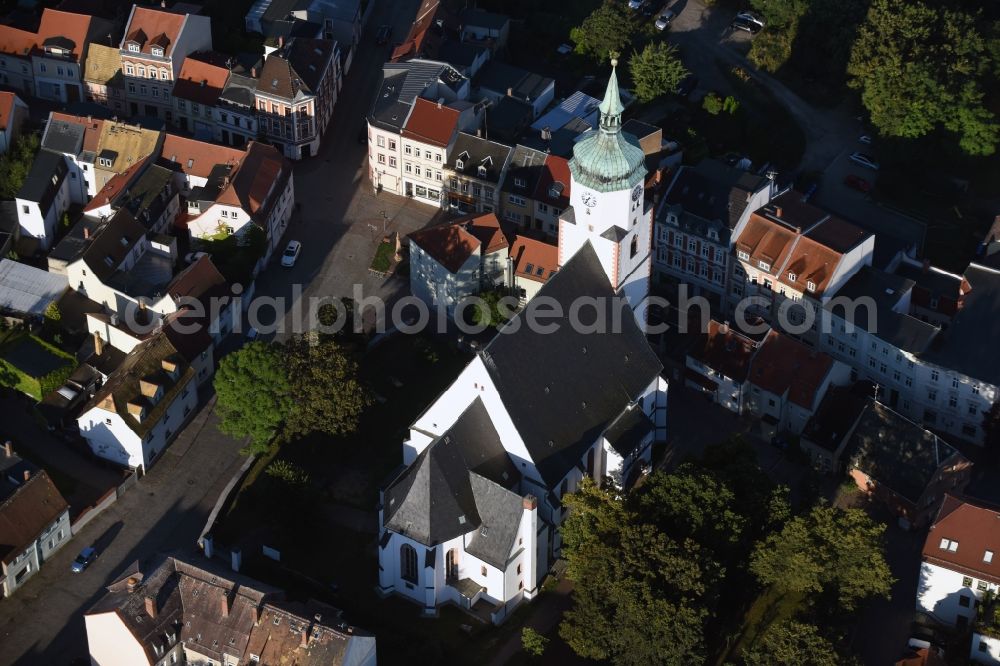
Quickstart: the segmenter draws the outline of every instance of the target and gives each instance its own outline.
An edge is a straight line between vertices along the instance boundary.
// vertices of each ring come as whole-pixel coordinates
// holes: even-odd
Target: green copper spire
[[[612,70],[604,98],[599,107],[601,113],[600,126],[602,130],[609,132],[616,132],[620,130],[621,124],[621,117],[624,107],[621,101],[616,73],[617,59],[611,58]]]

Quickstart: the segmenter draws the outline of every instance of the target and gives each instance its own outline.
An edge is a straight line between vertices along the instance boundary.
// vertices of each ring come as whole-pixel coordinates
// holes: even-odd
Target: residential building
[[[34,95],[39,98],[66,104],[80,101],[85,98],[83,75],[88,44],[106,37],[113,27],[111,23],[97,17],[52,9],[44,9],[37,35],[38,42],[31,54],[34,83]]]
[[[39,268],[3,257],[0,261],[0,311],[9,324],[12,318],[34,323],[41,321],[50,305],[57,302],[67,289],[68,283],[65,276],[51,273]]]
[[[939,327],[947,327],[951,320],[957,313],[962,303],[963,298],[970,288],[968,281],[961,275],[947,272],[932,266],[929,261],[919,263],[904,256],[893,272],[897,275],[914,282],[910,299],[910,314],[919,319]]]
[[[573,145],[582,134],[598,126],[600,100],[581,91],[577,91],[546,112],[532,124],[530,133],[521,138],[521,143],[550,154],[568,158],[572,156]]]
[[[37,249],[48,250],[54,241],[57,227],[71,203],[71,180],[67,164],[63,155],[43,149],[38,152],[30,170],[15,198],[22,242],[28,238],[32,239]]]
[[[496,336],[412,425],[403,447],[404,470],[383,489],[379,509],[379,589],[382,594],[397,594],[420,605],[425,614],[434,615],[441,604],[452,603],[501,623],[517,605],[537,595],[539,582],[562,551],[558,528],[567,512],[560,499],[577,488],[584,476],[600,481],[607,477],[627,488],[649,464],[651,443],[665,438],[666,381],[659,375],[662,368],[632,316],[624,315],[621,327],[608,327],[606,334],[590,335],[570,326],[564,317],[548,335],[521,324],[524,312],[517,314],[510,333]],[[616,294],[594,247],[586,242],[539,292],[567,310],[580,295],[613,300]]]
[[[748,401],[750,389],[747,383],[751,362],[760,344],[760,340],[749,337],[727,324],[714,320],[709,321],[707,331],[700,336],[699,342],[687,353],[684,374],[686,386],[710,396],[714,402],[737,414],[742,414],[749,408]]]
[[[598,254],[615,292],[626,297],[643,327],[646,321],[646,299],[650,289],[651,262],[652,206],[645,202],[643,185],[645,177],[644,154],[634,138],[621,132],[621,116],[625,107],[620,98],[616,73],[613,68],[604,98],[600,105],[601,116],[599,129],[587,131],[573,147],[573,158],[569,161],[570,181],[570,205],[559,217],[558,247],[560,264],[564,263],[588,242]]]
[[[1000,666],[1000,605],[995,597],[983,602],[979,607],[972,634],[969,658],[972,663],[990,666]]]
[[[526,104],[531,107],[531,121],[537,120],[554,100],[554,80],[497,60],[491,60],[479,71],[478,86],[480,95],[495,105],[500,103],[505,97],[510,97]]]
[[[471,107],[464,112],[441,103],[420,98],[416,98],[400,134],[400,141],[402,145],[402,185],[404,194],[420,202],[442,207],[444,182],[443,170],[451,147],[454,143],[463,114],[467,116],[471,115]]]
[[[27,97],[34,96],[33,66],[31,56],[39,41],[36,33],[18,28],[10,25],[0,25],[0,83]]]
[[[171,93],[186,58],[194,52],[212,50],[210,18],[185,12],[192,5],[179,5],[183,10],[176,12],[166,9],[133,5],[119,49],[125,80],[128,115],[134,117],[142,115],[161,119],[170,124],[173,120]]]
[[[517,236],[509,251],[508,275],[505,284],[509,286],[510,291],[519,298],[522,305],[530,301],[559,270],[558,247],[550,243],[525,236]]]
[[[41,148],[53,152],[60,153],[65,157],[70,174],[70,199],[73,204],[82,205],[97,193],[95,161],[104,121],[90,117],[82,117],[54,111],[50,113],[41,138]]]
[[[448,160],[444,166],[445,194],[449,209],[461,213],[482,213],[497,212],[500,201],[500,187],[503,182],[513,151],[511,147],[485,139],[476,135],[460,132],[454,141]]]
[[[788,190],[751,215],[743,231],[733,238],[736,256],[729,280],[729,307],[733,314],[740,305],[753,316],[759,316],[773,325],[779,324],[785,333],[800,336],[810,344],[818,344],[821,309],[859,269],[871,265],[875,240],[873,234],[802,201],[801,194]]]
[[[247,32],[259,32],[266,37],[265,43],[295,36],[319,37],[323,39],[337,42],[341,51],[343,74],[349,72],[362,31],[361,15],[362,3],[358,0],[257,0],[246,15],[245,21]]]
[[[571,177],[568,159],[555,155],[547,155],[542,166],[540,177],[535,187],[533,196],[534,204],[534,221],[532,226],[534,230],[544,232],[546,236],[555,239],[558,235],[559,219],[563,212],[570,205],[571,183]]]
[[[400,136],[417,98],[421,98],[446,105],[469,99],[469,80],[446,63],[416,59],[400,63],[386,63],[383,67],[382,77],[377,94],[367,117],[369,172],[370,181],[377,192],[383,190],[403,195],[403,155]]]
[[[816,411],[830,386],[842,386],[848,383],[850,370],[847,366],[789,336],[772,330],[766,336],[752,360],[747,381],[750,385],[746,403],[749,414],[761,420],[761,431],[765,436],[774,437],[786,432],[798,435]]]
[[[415,17],[405,38],[393,48],[390,59],[390,63],[399,63],[411,60],[427,58],[434,59],[439,58],[441,45],[445,40],[446,32],[456,27],[457,21],[447,10],[440,0],[422,0],[416,11]]]
[[[84,214],[93,217],[109,217],[120,208],[125,208],[138,223],[151,235],[163,234],[174,225],[180,213],[180,197],[173,171],[154,162],[152,158],[148,157],[111,179],[84,208]]]
[[[134,563],[107,586],[105,594],[83,614],[91,663],[106,665],[221,664],[266,664],[293,663],[299,666],[376,666],[376,645],[374,636],[343,622],[339,610],[318,602],[290,603],[279,590],[232,571],[223,570],[207,560],[193,561],[158,554],[149,564]]]
[[[47,473],[16,455],[11,442],[7,441],[0,450],[0,554],[2,597],[10,597],[35,574],[43,564],[71,538],[68,504],[54,485]]]
[[[258,81],[255,77],[235,72],[230,73],[225,86],[218,100],[218,106],[215,111],[216,117],[216,140],[223,144],[242,148],[260,135],[256,111],[257,107],[255,93]],[[256,72],[251,70],[251,75]]]
[[[823,473],[840,474],[846,472],[846,462],[842,457],[850,442],[855,426],[867,408],[871,395],[870,386],[863,382],[850,386],[831,386],[822,399],[816,412],[810,417],[802,431],[799,441],[800,450],[808,457],[814,468]]]
[[[515,225],[520,229],[534,229],[534,196],[538,183],[542,176],[547,155],[543,152],[518,144],[512,152],[507,174],[501,188],[502,192],[499,203],[502,219]]]
[[[95,455],[130,468],[148,469],[189,419],[197,403],[196,373],[164,334],[160,333],[135,347],[122,364],[108,379],[84,409],[78,420],[80,432]]]
[[[83,79],[86,100],[104,106],[117,114],[124,115],[126,110],[125,83],[122,67],[121,53],[118,47],[103,44],[99,41],[89,42],[87,49],[87,55]]]
[[[467,42],[463,42],[455,40],[447,40],[439,46],[436,57],[441,61],[449,64],[465,76],[471,79],[476,76],[490,58],[490,50],[486,47]]]
[[[472,7],[468,7],[459,14],[460,38],[462,42],[488,48],[493,54],[505,52],[507,45],[510,28],[510,18],[505,15],[482,10]]]
[[[945,435],[979,444],[983,442],[982,418],[999,396],[1000,367],[993,363],[989,344],[992,334],[994,302],[1000,292],[1000,272],[972,263],[962,276],[968,286],[946,330],[912,316],[913,280],[871,269],[860,271],[841,290],[842,301],[828,304],[823,311],[825,335],[820,339],[821,349],[851,364],[858,377],[876,382],[879,387],[878,400],[912,420]]]
[[[916,603],[917,610],[927,613],[941,623],[963,630],[969,627],[975,619],[977,611],[988,593],[997,594],[1000,583],[1000,532],[997,528],[1000,511],[948,494],[944,499],[927,536],[923,549]]]
[[[743,232],[752,213],[767,204],[775,193],[773,181],[707,158],[694,167],[684,166],[679,168],[659,206],[656,221],[656,251],[654,265],[656,279],[671,292],[675,292],[685,284],[689,294],[706,297],[715,310],[721,310],[725,298],[733,240]]]
[[[195,52],[185,58],[173,86],[171,96],[173,107],[173,125],[185,133],[189,133],[199,140],[212,141],[216,139],[217,106],[230,74],[229,63],[231,59],[226,56],[212,52]]]
[[[24,121],[28,115],[28,106],[14,93],[0,91],[0,154],[7,152],[13,145],[20,133]]]
[[[201,141],[174,134],[165,134],[159,149],[158,159],[174,170],[178,185],[184,197],[188,196],[194,188],[205,186],[216,169],[221,165],[234,168],[246,157],[246,149],[221,145],[214,143]]]
[[[860,490],[876,498],[887,506],[904,528],[923,527],[931,521],[947,492],[961,493],[970,478],[972,463],[958,452],[935,435],[877,402],[870,401],[852,429],[847,448],[849,474]]]
[[[75,160],[87,181],[89,194],[94,197],[114,177],[133,167],[141,161],[155,154],[163,139],[163,131],[138,125],[112,120],[99,123],[100,131],[94,152],[87,151],[89,137],[85,136],[83,151]],[[93,170],[93,178],[89,178],[88,170]],[[92,130],[86,129],[87,135]]]
[[[320,39],[296,38],[266,56],[255,91],[256,107],[261,134],[290,159],[300,159],[317,154],[321,140],[331,117],[341,83],[340,58],[337,42]]]
[[[454,318],[457,306],[467,297],[504,282],[509,245],[494,214],[483,214],[429,227],[410,234],[410,278],[411,292],[432,308],[445,308],[449,318]]]
[[[202,186],[191,189],[187,195],[187,226],[193,237],[213,236],[223,230],[228,233],[243,236],[251,223],[263,231],[268,243],[267,257],[277,248],[287,227],[294,209],[295,195],[291,163],[281,155],[275,147],[252,141],[241,161],[235,165],[221,164],[215,166],[207,182]]]

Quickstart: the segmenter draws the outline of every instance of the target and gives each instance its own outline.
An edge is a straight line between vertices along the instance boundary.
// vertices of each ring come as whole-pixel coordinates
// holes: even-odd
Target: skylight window
[[[957,552],[959,542],[945,538],[942,538],[939,545],[940,549],[949,551],[950,552]]]

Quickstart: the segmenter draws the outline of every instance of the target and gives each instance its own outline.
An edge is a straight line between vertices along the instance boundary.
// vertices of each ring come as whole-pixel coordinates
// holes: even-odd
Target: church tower
[[[563,266],[588,240],[595,249],[616,292],[626,297],[642,326],[645,322],[646,299],[649,291],[652,262],[652,242],[653,208],[644,201],[645,157],[636,137],[622,132],[621,117],[624,107],[621,101],[615,68],[618,62],[613,59],[611,75],[604,98],[600,105],[600,124],[598,129],[589,131],[575,144],[569,165],[571,176],[570,206],[560,216],[558,241],[559,263]]]

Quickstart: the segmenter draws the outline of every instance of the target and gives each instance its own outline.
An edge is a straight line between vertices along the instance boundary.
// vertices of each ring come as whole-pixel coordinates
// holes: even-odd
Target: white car
[[[765,27],[765,22],[759,16],[752,12],[748,11],[742,11],[737,14],[735,18],[740,19],[751,22],[757,24],[761,28]]]
[[[879,170],[879,164],[870,156],[866,154],[858,152],[854,152],[849,157],[850,160],[859,165],[874,170]]]
[[[629,0],[629,8],[633,10],[637,10],[643,5],[643,0]]]
[[[677,15],[673,10],[667,9],[656,19],[655,24],[656,28],[661,31],[666,29]]]
[[[301,244],[299,241],[291,240],[287,246],[281,258],[281,265],[284,267],[293,267],[295,264],[301,252]]]

